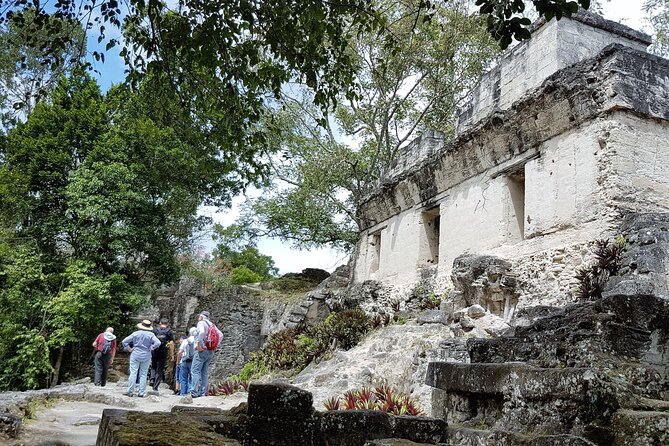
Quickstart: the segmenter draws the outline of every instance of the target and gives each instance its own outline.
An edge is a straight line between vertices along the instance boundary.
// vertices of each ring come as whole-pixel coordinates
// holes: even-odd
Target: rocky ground
[[[430,389],[424,383],[428,361],[455,359],[463,344],[453,341],[452,328],[441,321],[431,320],[429,315],[422,320],[393,325],[371,332],[361,344],[346,352],[336,351],[331,358],[310,366],[293,379],[280,379],[313,393],[315,410],[323,410],[323,402],[328,398],[342,395],[346,390],[380,384],[388,384],[412,395],[420,402],[426,413],[430,414]],[[12,406],[34,414],[30,417],[25,417],[20,437],[7,444],[29,446],[66,445],[79,446],[94,445],[103,408],[122,408],[149,412],[168,411],[175,405],[182,405],[181,398],[165,388],[156,395],[150,395],[144,398],[130,398],[125,396],[126,382],[109,382],[105,388],[96,387],[89,383],[63,386],[46,394],[35,392],[32,404],[24,400],[31,397],[29,392],[0,394],[0,406]],[[229,396],[217,396],[195,399],[192,405],[197,406],[229,409],[246,400],[248,394],[242,392]]]
[[[173,406],[181,404],[181,398],[165,388],[160,390],[157,395],[150,395],[144,398],[132,398],[125,396],[125,382],[110,383],[105,387],[97,387],[90,384],[80,384],[60,387],[50,392],[46,400],[38,397],[28,404],[31,416],[24,418],[22,430],[18,438],[4,443],[0,439],[0,444],[7,444],[13,446],[38,446],[57,445],[86,446],[95,444],[102,411],[106,408],[118,408],[150,412],[161,411],[169,411]],[[210,407],[229,409],[246,400],[247,394],[242,392],[227,397],[216,396],[194,399],[192,406]],[[10,394],[3,394],[0,400],[0,404],[11,402]],[[17,404],[23,407],[23,402]]]

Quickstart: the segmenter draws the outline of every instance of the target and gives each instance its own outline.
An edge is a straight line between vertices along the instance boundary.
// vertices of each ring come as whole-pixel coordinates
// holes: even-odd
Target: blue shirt
[[[130,358],[142,362],[151,359],[151,351],[159,347],[162,344],[152,331],[144,330],[137,330],[123,340],[122,343],[123,347],[127,350],[131,341],[134,347],[132,352]]]

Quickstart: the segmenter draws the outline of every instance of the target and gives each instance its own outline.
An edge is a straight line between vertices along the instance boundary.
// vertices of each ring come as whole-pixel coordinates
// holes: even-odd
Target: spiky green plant
[[[335,397],[331,397],[331,398],[326,399],[324,403],[323,403],[326,410],[329,411],[336,411],[341,409],[341,402],[340,398]]]

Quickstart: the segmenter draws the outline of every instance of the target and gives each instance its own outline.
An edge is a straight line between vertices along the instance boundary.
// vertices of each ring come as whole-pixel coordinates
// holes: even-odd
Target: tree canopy
[[[654,53],[664,57],[669,56],[669,2],[662,0],[645,0],[643,7],[648,16],[648,20],[652,26],[655,33],[653,45],[651,46],[650,50]]]
[[[397,43],[392,50],[370,36],[360,36],[353,41],[360,95],[352,101],[342,100],[319,128],[318,122],[322,112],[314,105],[309,91],[295,87],[284,93],[282,107],[274,113],[267,127],[274,130],[269,141],[277,155],[271,158],[271,180],[261,196],[251,200],[242,214],[241,225],[254,235],[278,237],[300,249],[324,246],[349,249],[356,243],[359,230],[357,210],[362,200],[376,185],[378,180],[397,158],[401,148],[426,129],[438,129],[446,139],[453,135],[455,111],[484,70],[498,54],[498,46],[486,30],[485,19],[469,12],[467,1],[452,1],[445,7],[437,7],[431,20],[415,24],[411,15],[391,2],[378,2],[385,7],[388,23]]]
[[[342,93],[349,99],[355,95],[354,84],[356,57],[349,49],[352,41],[361,35],[379,39],[389,48],[395,47],[395,39],[383,5],[365,0],[350,0],[344,3],[316,2],[305,0],[281,0],[269,2],[229,2],[185,0],[167,3],[160,0],[60,0],[53,5],[25,0],[0,0],[0,25],[43,30],[51,38],[45,43],[38,33],[27,35],[28,43],[45,49],[51,65],[62,65],[69,56],[66,48],[73,41],[61,35],[63,30],[72,21],[79,22],[86,33],[97,37],[107,50],[118,45],[130,71],[130,81],[138,81],[147,71],[166,73],[182,100],[201,104],[216,102],[223,105],[218,109],[230,111],[226,119],[219,119],[230,138],[243,138],[250,132],[258,138],[253,126],[261,120],[268,97],[280,95],[285,82],[296,81],[306,84],[313,92],[313,102],[326,108],[337,103]],[[591,0],[475,0],[490,32],[505,48],[514,39],[529,39],[529,19],[521,17],[528,4],[546,19],[569,16],[580,7],[588,8]],[[395,3],[414,24],[429,20],[437,9],[448,5],[451,1],[408,0]],[[105,52],[95,51],[92,56],[103,61]],[[118,38],[118,30],[123,30],[124,38]],[[244,150],[242,143],[235,149]]]
[[[87,74],[78,72],[62,78],[46,100],[37,104],[24,122],[16,125],[0,142],[0,273],[0,301],[6,310],[0,317],[2,328],[8,330],[0,343],[0,375],[8,379],[0,381],[12,388],[33,387],[58,380],[58,370],[66,348],[82,344],[89,345],[93,336],[107,325],[122,324],[150,293],[146,286],[173,282],[180,276],[176,257],[186,247],[192,234],[208,222],[196,213],[202,202],[217,202],[230,194],[230,183],[237,184],[236,167],[200,135],[197,122],[186,120],[187,114],[169,113],[165,110],[178,110],[177,105],[165,109],[148,106],[152,89],[139,88],[135,93],[120,85],[103,95],[96,84]]]

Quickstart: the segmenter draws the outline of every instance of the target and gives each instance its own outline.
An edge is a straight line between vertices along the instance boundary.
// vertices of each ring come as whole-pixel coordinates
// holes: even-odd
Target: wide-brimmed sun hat
[[[142,330],[152,331],[153,329],[152,324],[150,320],[143,320],[143,321],[137,324],[137,328],[141,329]]]

